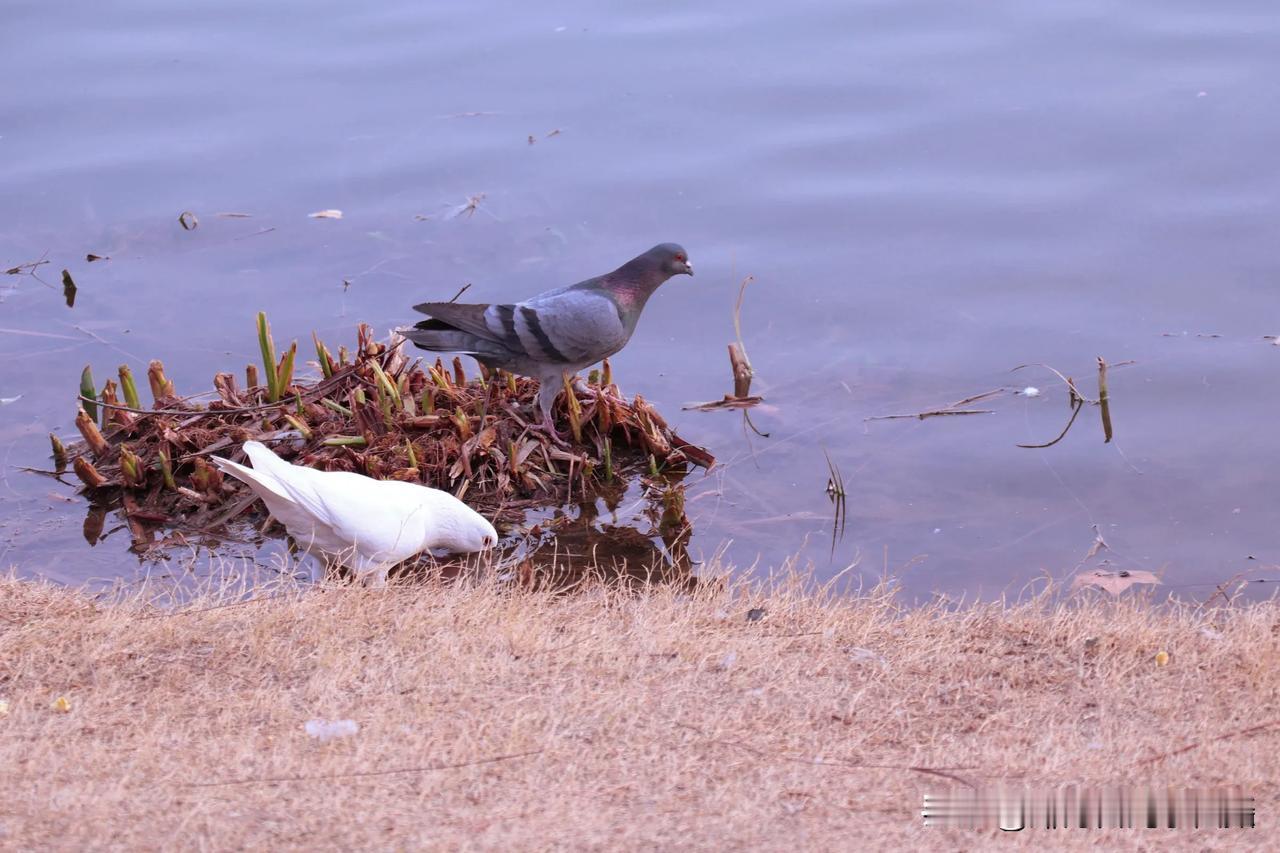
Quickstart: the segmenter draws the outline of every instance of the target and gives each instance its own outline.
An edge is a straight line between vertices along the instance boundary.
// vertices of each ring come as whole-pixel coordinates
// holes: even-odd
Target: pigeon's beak
[[[694,275],[694,271],[690,262],[684,262],[684,272],[692,277]]]

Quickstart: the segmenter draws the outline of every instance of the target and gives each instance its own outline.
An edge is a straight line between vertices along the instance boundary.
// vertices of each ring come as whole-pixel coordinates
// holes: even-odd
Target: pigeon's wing
[[[592,279],[570,287],[547,292],[524,302],[513,304],[422,303],[413,308],[433,318],[402,332],[411,340],[428,348],[482,355],[505,355],[544,363],[572,365],[590,363],[613,354],[627,342],[628,332],[621,318],[617,303],[602,291],[599,281]]]
[[[385,558],[399,560],[418,552],[425,537],[425,528],[428,521],[426,508],[410,484],[394,481],[380,481],[350,472],[324,472],[292,465],[293,475],[281,485],[294,500],[325,525],[335,536],[365,555],[381,555]]]
[[[527,353],[542,361],[567,364],[589,364],[613,354],[624,346],[629,336],[614,300],[599,290],[575,287],[541,296],[513,306],[512,324]]]

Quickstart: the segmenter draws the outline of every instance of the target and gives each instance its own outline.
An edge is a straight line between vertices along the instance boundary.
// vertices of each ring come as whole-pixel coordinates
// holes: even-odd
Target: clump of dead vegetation
[[[67,448],[51,434],[53,456],[59,473],[69,465],[99,506],[118,500],[139,549],[154,545],[150,526],[159,524],[206,532],[237,516],[253,503],[253,494],[236,481],[225,478],[207,459],[214,453],[238,457],[238,446],[251,438],[269,443],[282,457],[321,470],[355,471],[376,478],[406,480],[448,490],[495,520],[517,521],[527,508],[558,505],[616,478],[640,474],[673,486],[693,466],[711,467],[711,454],[682,440],[641,396],[626,399],[613,379],[608,361],[583,384],[566,383],[558,413],[568,441],[546,435],[524,418],[537,390],[536,381],[482,368],[478,376],[468,377],[460,358],[428,364],[407,354],[398,335],[386,343],[376,341],[369,327],[361,324],[353,352],[341,346],[335,354],[313,334],[318,379],[310,383],[296,377],[297,342],[278,354],[266,316],[258,314],[258,338],[263,364],[246,366],[242,387],[234,373],[217,373],[211,394],[179,397],[160,360],[151,362],[147,374],[153,406],[143,409],[137,380],[126,364],[99,391],[89,366],[82,374],[76,425],[83,440]],[[673,494],[667,503],[682,508],[682,495]]]
[[[22,849],[116,846],[130,849],[397,848],[775,849],[966,849],[1015,840],[999,831],[925,830],[920,817],[922,793],[974,786],[1167,784],[1176,787],[1237,785],[1256,800],[1263,828],[1280,792],[1280,610],[1274,602],[1243,606],[1154,606],[1143,596],[1081,594],[1064,601],[1054,590],[1020,603],[904,608],[888,584],[849,597],[826,594],[804,577],[781,572],[770,585],[647,586],[639,593],[586,583],[575,596],[501,583],[493,575],[383,589],[277,586],[245,599],[246,590],[213,588],[174,607],[166,590],[150,585],[100,596],[0,576],[0,758],[7,784],[0,815],[6,845]],[[1035,847],[1150,849],[1149,831],[1020,832]],[[1160,830],[1163,845],[1186,841],[1195,849],[1242,849],[1264,831]]]

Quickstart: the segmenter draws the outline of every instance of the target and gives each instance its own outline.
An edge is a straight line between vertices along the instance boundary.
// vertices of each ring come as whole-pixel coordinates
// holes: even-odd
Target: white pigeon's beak
[[[693,277],[694,272],[692,268],[691,262],[684,262],[684,272],[689,275]]]

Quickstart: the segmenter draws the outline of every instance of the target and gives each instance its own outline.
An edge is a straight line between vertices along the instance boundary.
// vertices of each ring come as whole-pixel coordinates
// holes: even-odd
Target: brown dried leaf
[[[1151,572],[1143,570],[1110,572],[1104,570],[1096,569],[1076,575],[1072,585],[1072,590],[1088,586],[1096,586],[1118,596],[1132,585],[1140,583],[1158,585],[1163,583],[1156,575]]]

